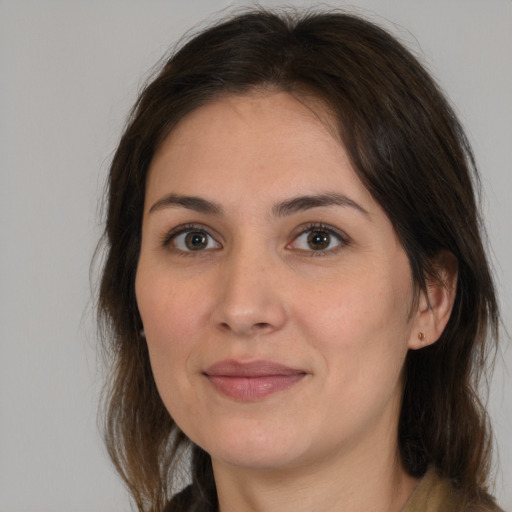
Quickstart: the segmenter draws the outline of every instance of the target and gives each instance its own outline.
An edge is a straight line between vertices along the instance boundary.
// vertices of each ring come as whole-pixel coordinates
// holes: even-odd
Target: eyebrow
[[[165,196],[154,203],[149,210],[149,213],[166,208],[181,207],[199,212],[199,213],[220,215],[224,212],[221,206],[211,201],[195,196],[188,196],[171,193]]]
[[[277,204],[273,207],[273,215],[280,217],[290,215],[302,211],[314,208],[320,207],[337,206],[353,208],[363,214],[369,216],[369,212],[356,202],[349,198],[341,194],[335,193],[324,193],[326,194],[310,195],[301,196],[284,201]]]
[[[272,210],[273,215],[277,217],[283,217],[302,211],[320,207],[337,206],[352,208],[369,217],[369,212],[356,202],[346,196],[336,193],[326,193],[324,194],[306,195],[293,198],[275,204]],[[200,197],[183,195],[171,193],[156,201],[150,208],[148,213],[167,208],[181,207],[205,214],[222,215],[224,212],[222,206],[214,202]]]

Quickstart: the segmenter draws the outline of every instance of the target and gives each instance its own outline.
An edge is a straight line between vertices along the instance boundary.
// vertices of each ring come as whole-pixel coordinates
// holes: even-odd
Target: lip
[[[203,373],[216,390],[227,397],[240,401],[256,401],[278,392],[289,388],[303,379],[308,374],[303,370],[293,368],[270,361],[239,362],[234,360],[226,360],[214,364],[207,369]]]

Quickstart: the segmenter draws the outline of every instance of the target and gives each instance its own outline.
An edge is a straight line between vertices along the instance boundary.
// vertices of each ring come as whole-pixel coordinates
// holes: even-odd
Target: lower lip
[[[256,401],[278,392],[289,388],[301,380],[306,375],[302,373],[287,375],[269,375],[252,377],[240,376],[231,376],[211,375],[207,376],[217,391],[231,398],[241,401]]]

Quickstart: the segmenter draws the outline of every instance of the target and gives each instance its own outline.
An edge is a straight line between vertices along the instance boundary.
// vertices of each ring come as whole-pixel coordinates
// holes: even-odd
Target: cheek
[[[350,288],[346,287],[343,298],[338,299],[337,306],[330,314],[324,314],[320,325],[324,325],[316,338],[318,347],[324,359],[329,391],[333,405],[328,412],[330,422],[343,428],[346,422],[357,425],[372,425],[391,404],[394,412],[400,399],[402,387],[401,374],[407,352],[407,339],[409,332],[404,298],[399,302],[393,293],[385,293],[372,287],[375,293],[364,293],[361,287]],[[351,420],[347,420],[346,411],[350,411]]]
[[[342,342],[350,343],[353,338],[364,339],[370,343],[377,338],[383,337],[392,332],[406,332],[409,325],[409,310],[412,299],[412,287],[408,282],[407,276],[402,276],[402,283],[398,283],[387,277],[379,277],[366,270],[362,270],[356,275],[346,274],[338,280],[334,280],[326,287],[318,291],[312,299],[304,303],[300,317],[310,319],[312,324],[316,325],[319,333],[325,331],[325,338],[330,340],[334,336]]]
[[[141,260],[137,273],[135,284],[137,303],[147,337],[159,345],[172,349],[173,344],[179,345],[190,338],[187,334],[192,333],[196,327],[206,315],[207,299],[204,292],[204,285],[200,287],[197,279],[186,279],[172,271],[159,261],[149,261]]]
[[[324,358],[326,366],[343,380],[342,385],[351,383],[383,378],[394,378],[400,371],[405,358],[411,327],[409,316],[409,310],[412,299],[412,282],[408,272],[395,273],[391,270],[385,272],[381,269],[367,268],[354,273],[346,272],[337,282],[333,283],[322,293],[317,294],[314,301],[306,305],[297,316]]]
[[[180,372],[185,369],[192,343],[195,326],[201,314],[194,302],[190,288],[186,286],[178,286],[175,281],[167,277],[165,273],[140,267],[137,273],[136,284],[136,292],[137,302],[144,329],[154,376],[159,388],[172,385],[173,380],[165,377],[170,374],[179,378]]]
[[[188,286],[176,287],[176,281],[162,277],[163,273],[153,280],[154,274],[141,272],[137,273],[136,288],[137,302],[143,323],[153,376],[161,398],[172,418],[183,428],[181,421],[183,417],[197,417],[200,411],[196,410],[194,397],[190,396],[189,377],[191,365],[191,356],[194,352],[197,328],[201,313],[198,309],[198,304],[204,304],[196,299]]]

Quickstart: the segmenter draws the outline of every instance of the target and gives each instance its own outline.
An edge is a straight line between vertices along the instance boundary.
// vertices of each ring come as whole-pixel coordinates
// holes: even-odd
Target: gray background
[[[187,30],[226,6],[243,4],[218,0],[148,1],[0,0],[0,205],[1,239],[0,264],[0,512],[84,511],[96,512],[129,510],[128,498],[106,459],[96,428],[96,410],[102,375],[96,352],[88,267],[100,232],[98,205],[107,168],[128,111],[144,78],[170,45]],[[505,324],[512,333],[512,242],[510,237],[512,177],[512,0],[353,0],[351,10],[363,13],[389,28],[421,56],[456,105],[472,141],[482,173],[485,194],[483,207],[489,231]],[[512,351],[504,348],[491,388],[490,408],[495,426],[500,457],[495,489],[505,509],[512,510],[512,378],[505,368],[512,368]],[[311,5],[311,2],[289,1],[288,5]],[[344,2],[333,1],[330,6],[347,6]],[[283,3],[263,1],[263,6]]]

